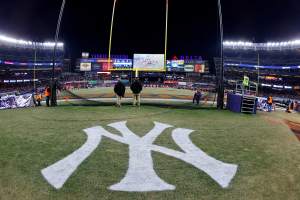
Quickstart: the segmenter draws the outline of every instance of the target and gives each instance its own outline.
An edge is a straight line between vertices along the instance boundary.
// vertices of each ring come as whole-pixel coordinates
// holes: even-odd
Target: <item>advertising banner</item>
[[[205,73],[205,65],[203,64],[195,64],[195,72],[198,73]]]
[[[134,54],[134,61],[133,70],[144,71],[165,71],[164,64],[164,54]]]
[[[194,65],[185,65],[184,67],[184,71],[187,72],[194,72]]]
[[[89,58],[89,53],[87,52],[82,52],[82,58]]]
[[[113,68],[110,70],[121,71],[125,71],[132,70],[132,59],[115,59],[113,62],[113,66],[112,64]]]
[[[167,71],[179,72],[183,72],[184,70],[184,60],[173,60],[169,61],[168,59],[167,64]]]
[[[81,63],[80,64],[80,71],[91,71],[92,67],[92,64],[91,63],[83,62]]]

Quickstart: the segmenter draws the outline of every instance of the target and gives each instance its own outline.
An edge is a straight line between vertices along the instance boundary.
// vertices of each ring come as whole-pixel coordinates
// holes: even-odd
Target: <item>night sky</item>
[[[224,38],[228,40],[244,40],[256,42],[266,42],[272,40],[278,41],[300,38],[300,0],[223,0]],[[209,60],[218,54],[219,37],[218,30],[218,23],[217,0],[169,0],[169,32],[168,55],[200,55]],[[115,23],[112,50],[112,54],[155,53],[164,53],[165,0],[118,0],[116,10]],[[61,31],[60,39],[66,43],[67,54],[73,58],[79,57],[82,51],[102,53],[107,53],[108,49],[109,32],[113,0],[67,0]],[[0,13],[0,33],[23,39],[43,41],[48,40],[53,40],[55,32],[56,24],[61,2],[60,0],[1,0]]]

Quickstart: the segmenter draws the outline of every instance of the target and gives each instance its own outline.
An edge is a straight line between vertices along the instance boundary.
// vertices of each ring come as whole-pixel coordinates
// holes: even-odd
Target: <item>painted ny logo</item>
[[[120,182],[109,187],[110,190],[123,191],[138,192],[174,190],[175,186],[167,183],[160,178],[154,170],[152,157],[151,154],[152,151],[159,152],[164,154],[181,160],[192,165],[207,174],[223,188],[228,187],[237,170],[237,165],[224,163],[213,158],[208,155],[192,143],[188,135],[194,131],[189,129],[177,128],[172,131],[172,137],[177,145],[183,150],[183,152],[177,151],[161,146],[153,144],[156,138],[163,133],[165,129],[172,127],[171,125],[155,122],[154,121],[155,127],[143,137],[138,136],[128,129],[126,125],[126,121],[109,124],[108,126],[118,130],[123,136],[116,135],[109,132],[100,126],[89,128],[84,130],[88,137],[86,143],[81,147],[63,159],[46,168],[41,171],[43,176],[51,185],[57,189],[60,189],[77,168],[97,147],[100,143],[103,135],[104,136],[118,142],[129,145],[129,166],[126,175]]]

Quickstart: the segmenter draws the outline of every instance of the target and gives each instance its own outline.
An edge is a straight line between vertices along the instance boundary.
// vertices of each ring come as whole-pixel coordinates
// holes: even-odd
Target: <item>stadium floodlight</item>
[[[229,46],[233,45],[233,42],[231,41],[226,41],[222,44]]]
[[[285,87],[281,85],[273,85],[274,88],[281,88],[281,89]]]
[[[54,47],[55,45],[55,43],[53,42],[46,42],[42,43],[43,46],[48,47]],[[57,45],[57,47],[63,47],[64,45],[64,43],[58,42]]]
[[[224,47],[229,48],[233,48],[237,49],[242,48],[257,49],[261,49],[270,50],[271,47],[271,50],[286,48],[299,48],[300,46],[300,40],[292,40],[290,41],[286,41],[272,42],[272,41],[265,43],[255,43],[243,41],[225,41],[223,44]]]
[[[272,87],[272,85],[268,84],[260,84],[264,87]]]
[[[4,41],[5,42],[16,44],[25,45],[31,45],[34,43],[30,41],[21,40],[10,37],[4,35],[0,35],[0,40]]]
[[[0,41],[7,43],[18,45],[31,46],[29,47],[36,48],[38,46],[46,47],[51,48],[52,48],[56,45],[55,44],[54,42],[42,42],[44,43],[29,41],[30,40],[16,39],[15,38],[0,34]],[[57,47],[62,48],[64,45],[64,43],[60,42],[58,44],[57,42]]]
[[[238,42],[230,41],[224,41],[223,44],[225,46],[235,46],[244,47],[248,47],[253,46],[253,43],[252,42],[242,41],[236,41]]]
[[[258,65],[254,65],[253,67],[257,69],[262,68],[262,67]]]
[[[295,44],[299,45],[300,44],[300,40],[295,40]]]

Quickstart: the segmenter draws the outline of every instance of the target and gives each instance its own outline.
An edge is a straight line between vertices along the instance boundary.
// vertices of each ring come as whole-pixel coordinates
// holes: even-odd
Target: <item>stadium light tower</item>
[[[223,24],[222,11],[221,0],[218,0],[218,8],[219,16],[220,40],[221,44],[220,48],[220,60],[221,64],[220,69],[220,73],[218,79],[218,90],[217,107],[219,109],[223,109],[224,105],[224,67],[223,50]]]
[[[58,20],[56,29],[55,40],[53,52],[53,57],[52,70],[51,87],[51,106],[56,106],[57,104],[57,95],[56,97],[57,82],[55,80],[55,72],[56,54],[58,44],[58,40],[60,29],[61,22],[65,5],[66,1],[67,0],[63,0],[62,2],[60,11]]]
[[[36,94],[36,80],[35,82],[36,76],[36,69],[37,55],[37,42],[32,43],[34,44],[34,66],[33,77],[34,91],[33,93]]]
[[[259,96],[259,91],[260,77],[260,55],[258,51],[257,56],[257,85],[256,92],[256,96]]]

